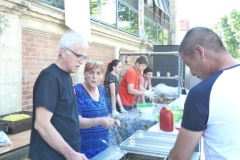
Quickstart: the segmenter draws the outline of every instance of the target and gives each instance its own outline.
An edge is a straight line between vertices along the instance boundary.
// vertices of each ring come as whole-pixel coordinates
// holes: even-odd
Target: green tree
[[[90,0],[90,15],[92,16],[96,16],[100,14],[101,10],[101,6],[106,4],[108,0]]]
[[[122,27],[123,29],[131,32],[132,33],[137,34],[138,32],[138,13],[124,4],[120,2],[118,4],[118,21],[121,22],[127,22],[126,25],[127,23],[129,24],[124,27]]]
[[[214,25],[214,30],[219,33],[227,49],[234,58],[239,59],[240,57],[240,12],[236,10],[232,10],[232,11],[229,16],[226,16],[226,15],[220,18],[220,22]]]

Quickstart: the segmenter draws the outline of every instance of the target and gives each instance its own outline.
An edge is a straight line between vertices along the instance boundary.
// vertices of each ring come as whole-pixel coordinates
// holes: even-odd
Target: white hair
[[[88,46],[88,41],[82,36],[75,32],[71,30],[69,31],[67,31],[61,38],[58,44],[58,56],[62,55],[61,54],[61,49],[63,48],[67,48],[72,49],[72,45],[76,42],[79,42],[80,44]]]

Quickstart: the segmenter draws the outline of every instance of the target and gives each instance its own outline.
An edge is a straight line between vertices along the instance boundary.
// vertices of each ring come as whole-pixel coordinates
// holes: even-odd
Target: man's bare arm
[[[129,94],[138,95],[144,95],[144,91],[139,91],[141,90],[134,89],[134,84],[129,84],[128,83],[127,88]]]
[[[192,154],[201,137],[203,133],[203,131],[191,131],[186,129],[182,127],[181,127],[178,134],[177,139],[174,146],[171,150],[169,154],[168,160],[187,160],[191,159]]]
[[[54,114],[45,108],[45,107],[40,106],[36,108],[36,117],[34,125],[34,127],[39,133],[42,137],[50,146],[61,154],[64,155],[65,158],[69,160],[73,160],[78,159],[83,160],[87,160],[86,156],[73,150],[65,141],[59,133],[53,126],[50,121],[53,115]]]

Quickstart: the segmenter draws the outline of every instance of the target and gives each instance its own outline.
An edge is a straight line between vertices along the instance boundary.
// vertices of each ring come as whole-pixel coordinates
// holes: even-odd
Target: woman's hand
[[[122,106],[120,109],[121,113],[128,113],[128,111],[126,111]]]
[[[115,119],[115,120],[110,117],[103,117],[99,118],[99,120],[100,124],[98,124],[104,127],[104,128],[108,128],[112,126],[116,127],[120,127],[121,126],[121,122],[117,119]]]
[[[114,109],[112,111],[112,117],[115,118],[119,117],[120,113]]]
[[[114,127],[120,127],[121,126],[121,122],[117,119],[115,119],[114,123]]]
[[[109,117],[99,117],[99,125],[100,125],[105,128],[109,128],[110,126],[114,126],[115,124],[113,119],[108,116]]]

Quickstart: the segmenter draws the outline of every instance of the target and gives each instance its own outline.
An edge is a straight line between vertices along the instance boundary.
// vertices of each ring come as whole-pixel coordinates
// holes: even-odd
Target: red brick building
[[[1,0],[0,5],[0,18],[1,22],[0,33],[0,106],[0,115],[23,110],[32,110],[32,92],[34,83],[40,71],[56,61],[57,57],[57,48],[58,42],[62,34],[69,29],[65,24],[64,9],[56,5],[45,3],[45,0]],[[145,40],[145,38],[105,24],[91,17],[91,29],[92,41],[88,54],[88,58],[103,61],[105,66],[114,58],[119,58],[119,51],[133,51],[137,52],[152,51],[153,45],[158,43],[156,39],[155,43],[152,39]],[[170,24],[169,17],[168,17],[158,9],[155,11],[150,6],[149,8],[148,17],[152,23],[158,23],[164,25],[169,30]],[[82,78],[83,66],[78,73],[72,75],[74,83],[78,83],[82,81],[83,77]],[[129,5],[132,10],[136,10],[134,7],[138,1],[121,1],[122,4]],[[158,14],[159,21],[151,20],[151,15],[155,12]],[[131,57],[130,65],[134,63],[136,57]],[[145,3],[145,9],[149,7]],[[169,42],[173,40],[167,38]],[[169,32],[166,32],[168,37]],[[122,57],[124,63],[124,57]]]

